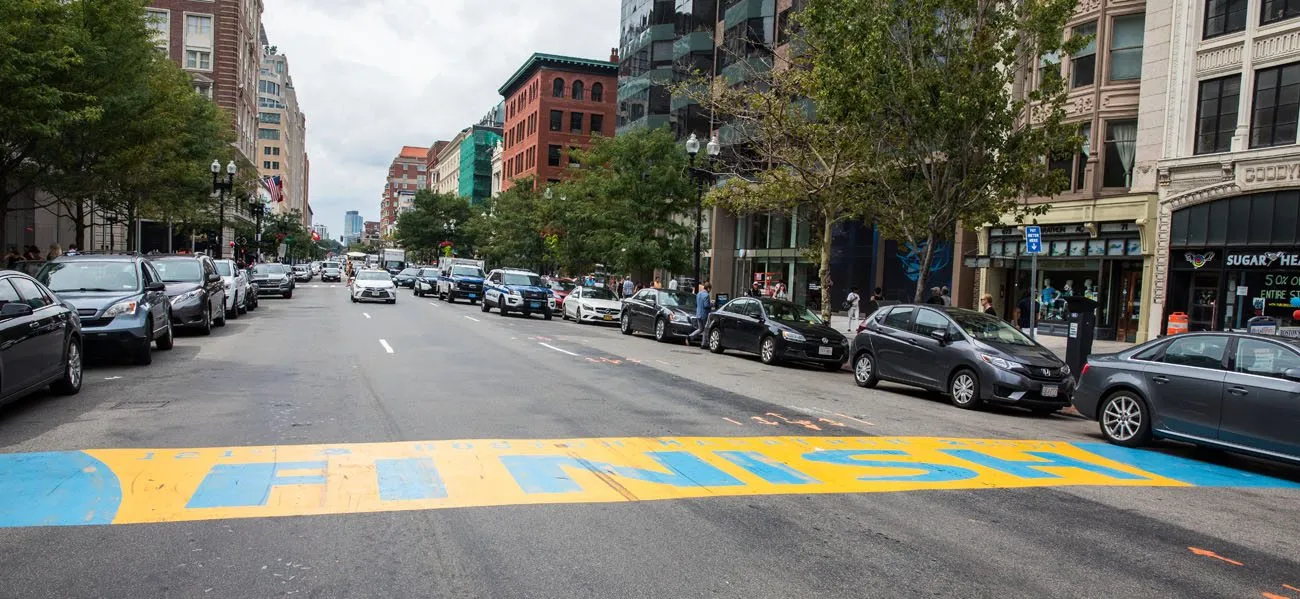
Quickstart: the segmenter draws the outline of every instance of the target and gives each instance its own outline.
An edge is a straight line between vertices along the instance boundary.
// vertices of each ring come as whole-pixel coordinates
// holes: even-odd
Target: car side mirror
[[[148,292],[163,292],[166,290],[166,286],[164,282],[154,281],[156,282],[151,282],[145,285],[144,290]]]
[[[212,273],[214,274],[210,274],[206,277],[207,282],[217,282],[221,281],[221,276],[218,274]]]
[[[33,306],[20,302],[15,302],[11,301],[0,307],[0,319],[7,319],[30,315],[34,312]]]
[[[936,340],[942,345],[947,344],[951,339],[947,330],[940,329],[938,330],[934,330],[930,332],[930,336]]]
[[[1289,369],[1284,372],[1283,375],[1286,379],[1293,381],[1300,382],[1300,368],[1292,368],[1294,369]]]

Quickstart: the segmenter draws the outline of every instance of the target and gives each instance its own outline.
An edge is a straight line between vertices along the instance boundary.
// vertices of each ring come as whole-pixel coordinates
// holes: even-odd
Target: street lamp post
[[[255,195],[249,198],[249,212],[255,219],[255,259],[259,261],[262,259],[261,253],[262,229],[262,218],[266,209],[258,196]]]
[[[693,258],[694,280],[697,287],[701,284],[702,238],[702,200],[704,188],[707,182],[714,178],[712,168],[721,150],[717,135],[713,134],[706,145],[707,169],[695,166],[696,158],[700,149],[700,141],[693,132],[685,143],[686,150],[690,158],[691,165],[690,170],[697,185],[697,195],[695,221],[695,233],[693,249]]]
[[[232,159],[226,167],[226,176],[224,181],[219,178],[221,167],[219,160],[214,160],[210,167],[212,178],[213,191],[219,195],[219,220],[218,224],[216,258],[222,258],[224,247],[224,214],[226,195],[233,191],[236,164]]]

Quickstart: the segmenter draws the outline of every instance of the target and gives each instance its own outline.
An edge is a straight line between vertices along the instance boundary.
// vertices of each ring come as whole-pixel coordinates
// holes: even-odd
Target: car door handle
[[[1157,375],[1152,377],[1152,379],[1155,383],[1162,384],[1168,383],[1171,380],[1167,377],[1162,375]]]
[[[37,322],[33,322],[29,323],[29,328],[36,328],[40,327],[42,323],[38,321]]]
[[[1239,386],[1235,386],[1228,389],[1229,393],[1236,396],[1244,396],[1249,394],[1249,390]]]
[[[908,343],[915,346],[919,346],[920,344],[917,340],[908,338],[906,341]]]

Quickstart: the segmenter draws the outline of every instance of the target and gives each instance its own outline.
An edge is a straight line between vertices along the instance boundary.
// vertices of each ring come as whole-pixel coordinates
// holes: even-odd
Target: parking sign
[[[1032,254],[1040,254],[1042,251],[1041,227],[1036,225],[1025,226],[1026,252]]]

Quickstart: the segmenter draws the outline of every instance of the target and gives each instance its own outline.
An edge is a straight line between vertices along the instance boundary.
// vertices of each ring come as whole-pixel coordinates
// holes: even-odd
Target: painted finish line
[[[853,437],[746,437],[742,438],[617,438],[550,440],[475,440],[153,450],[115,449],[0,455],[0,527],[122,524],[534,504],[636,501],[750,495],[852,493],[1090,485],[1111,486],[1299,486],[1294,483],[1170,456],[1094,443],[927,438]]]

